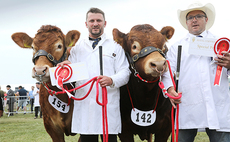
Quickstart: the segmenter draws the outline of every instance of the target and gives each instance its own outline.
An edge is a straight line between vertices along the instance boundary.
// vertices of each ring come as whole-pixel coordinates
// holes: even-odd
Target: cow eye
[[[60,45],[58,45],[58,48],[61,49],[63,47]]]
[[[133,49],[136,49],[136,45],[135,46],[134,44]]]
[[[31,47],[34,51],[34,47],[32,46]]]

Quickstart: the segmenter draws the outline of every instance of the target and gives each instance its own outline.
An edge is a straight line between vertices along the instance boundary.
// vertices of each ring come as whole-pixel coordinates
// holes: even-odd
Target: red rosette
[[[63,68],[59,66],[59,67],[56,68],[54,75],[56,80],[58,80],[58,84],[62,89],[63,87],[63,83],[67,81],[71,78],[73,73],[72,69],[69,65],[65,64],[63,67]]]
[[[230,50],[229,46],[230,44],[230,40],[227,38],[222,38],[218,39],[215,43],[214,48],[215,55],[216,54],[222,55],[221,54],[222,51],[226,51],[229,52]]]
[[[214,45],[214,50],[215,54],[223,55],[220,53],[223,51],[229,52],[230,50],[230,40],[227,38],[221,38],[217,40]],[[217,84],[219,87],[222,73],[222,66],[217,65],[219,66],[217,66],[216,74],[214,82],[215,87]]]

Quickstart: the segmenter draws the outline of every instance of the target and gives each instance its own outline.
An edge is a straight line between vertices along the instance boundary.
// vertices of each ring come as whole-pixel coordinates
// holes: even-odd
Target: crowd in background
[[[39,97],[39,93],[40,83],[38,82],[37,81],[36,86],[31,86],[31,91],[28,91],[23,88],[25,87],[19,86],[20,87],[15,87],[15,91],[14,89],[13,91],[10,85],[5,86],[7,91],[3,91],[0,85],[0,117],[2,117],[4,113],[9,116],[13,116],[16,114],[18,114],[20,109],[24,111],[24,115],[28,113],[29,113],[33,114],[35,110],[35,120],[38,116],[38,115],[40,111],[40,118],[42,118],[42,113],[40,110]],[[30,105],[30,108],[27,107]]]

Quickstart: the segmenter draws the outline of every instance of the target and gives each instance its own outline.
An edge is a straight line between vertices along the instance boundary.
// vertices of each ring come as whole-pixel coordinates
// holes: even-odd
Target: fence
[[[28,96],[7,96],[7,100],[3,100],[2,102],[3,102],[4,113],[6,113],[9,117],[11,113],[12,114],[19,113],[24,113],[24,107],[26,107],[26,113],[30,113],[32,112],[31,110],[30,97]],[[18,111],[17,110],[19,101],[19,97],[20,98],[26,99],[26,106],[23,106],[23,109],[21,105]],[[11,106],[12,108],[13,106],[13,110],[11,111],[9,110]],[[34,111],[34,107],[33,105],[33,109]]]

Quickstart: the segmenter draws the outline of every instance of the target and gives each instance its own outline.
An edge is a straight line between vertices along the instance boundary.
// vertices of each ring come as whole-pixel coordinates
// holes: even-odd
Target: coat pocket
[[[107,53],[105,54],[103,54],[103,59],[104,57],[103,62],[104,62],[103,65],[104,63],[104,68],[108,68],[109,69],[114,68],[114,65],[115,59],[112,55],[112,52],[111,55]]]
[[[199,86],[199,84],[188,84],[181,86],[180,91],[181,93],[182,91],[181,105],[187,106],[188,105],[193,105],[198,104],[203,102],[202,92]]]

